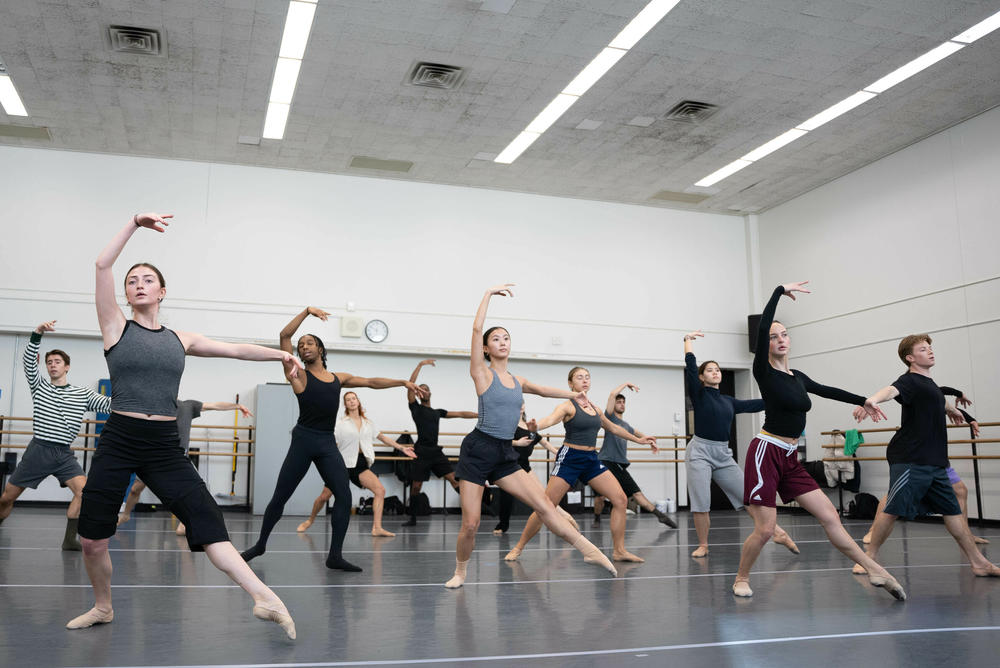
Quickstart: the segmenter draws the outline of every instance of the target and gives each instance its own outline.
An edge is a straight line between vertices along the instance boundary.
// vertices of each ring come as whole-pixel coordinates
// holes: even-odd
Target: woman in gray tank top
[[[474,320],[471,344],[470,371],[479,399],[479,424],[462,442],[456,475],[459,479],[462,514],[462,524],[456,547],[456,567],[453,577],[444,584],[448,588],[454,589],[462,586],[465,580],[480,520],[483,491],[487,481],[494,482],[503,490],[532,507],[546,526],[581,552],[586,562],[600,565],[616,576],[617,571],[607,556],[580,534],[572,522],[561,515],[546,495],[538,479],[521,469],[511,443],[521,412],[522,391],[547,397],[587,401],[584,394],[535,384],[508,371],[510,336],[506,329],[497,326],[483,331],[490,298],[495,295],[512,297],[511,284],[504,284],[488,289],[481,301]],[[528,429],[535,430],[531,421]]]
[[[163,233],[171,215],[136,214],[101,252],[97,260],[95,304],[112,382],[111,414],[105,425],[83,494],[79,529],[86,567],[95,596],[95,607],[66,624],[71,630],[112,622],[111,586],[112,564],[108,551],[109,538],[115,533],[118,511],[132,472],[139,472],[146,484],[186,526],[189,547],[194,551],[204,551],[214,565],[250,594],[254,601],[253,616],[280,624],[289,637],[295,639],[295,625],[283,602],[256,576],[230,542],[220,510],[180,445],[176,421],[176,399],[185,355],[282,362],[287,373],[294,374],[302,365],[287,352],[246,344],[222,343],[191,332],[175,332],[159,325],[159,304],[166,295],[165,282],[158,269],[147,263],[136,264],[127,272],[124,290],[134,318],[128,321],[115,299],[113,265],[133,234],[143,227]]]
[[[607,432],[636,443],[650,446],[654,454],[658,453],[655,436],[636,436],[608,419],[598,407],[590,404],[571,399],[558,405],[553,413],[537,421],[537,427],[541,430],[560,423],[564,425],[566,433],[546,488],[547,497],[556,506],[578,479],[591,486],[595,493],[608,498],[612,504],[611,527],[614,561],[643,562],[642,558],[628,551],[625,546],[625,534],[627,497],[616,477],[604,465],[597,456],[596,437],[601,426]],[[531,515],[517,544],[505,557],[506,561],[516,561],[526,546],[542,527],[536,514]],[[575,395],[584,394],[591,389],[590,371],[580,366],[572,368],[568,375],[568,386]]]

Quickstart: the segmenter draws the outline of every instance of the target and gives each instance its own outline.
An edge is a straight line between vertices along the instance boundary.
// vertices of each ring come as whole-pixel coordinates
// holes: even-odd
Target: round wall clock
[[[378,319],[373,319],[366,324],[364,331],[366,336],[371,342],[378,343],[382,342],[387,338],[389,331],[387,324],[383,321]]]

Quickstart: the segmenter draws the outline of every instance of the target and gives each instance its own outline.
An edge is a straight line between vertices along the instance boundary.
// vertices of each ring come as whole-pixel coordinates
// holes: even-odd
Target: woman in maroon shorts
[[[846,556],[867,569],[871,584],[884,588],[897,599],[905,600],[905,591],[888,572],[865,554],[844,529],[834,506],[797,460],[797,441],[805,426],[806,414],[812,405],[807,393],[864,407],[865,397],[816,383],[803,373],[789,368],[788,356],[790,341],[786,328],[774,319],[777,304],[783,294],[795,299],[793,292],[809,293],[803,282],[786,284],[775,289],[760,319],[753,371],[765,404],[765,420],[762,431],[749,444],[744,472],[744,503],[754,522],[754,532],[744,541],[739,568],[733,588],[734,595],[745,597],[753,596],[749,581],[750,571],[760,552],[774,534],[776,520],[776,494],[780,494],[784,502],[794,500],[819,520],[832,544]],[[873,420],[884,419],[885,414],[876,408],[868,411]]]

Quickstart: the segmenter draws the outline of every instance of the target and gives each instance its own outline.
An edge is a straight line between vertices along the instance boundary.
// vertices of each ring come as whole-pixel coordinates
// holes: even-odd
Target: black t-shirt
[[[944,394],[934,381],[925,375],[908,372],[900,376],[892,385],[900,392],[895,400],[902,405],[901,426],[892,438],[887,449],[887,459],[890,464],[905,463],[935,466],[945,468],[949,466],[947,451],[947,432]]]
[[[778,370],[770,365],[768,356],[771,326],[774,320],[777,305],[784,292],[783,286],[778,286],[774,291],[761,316],[753,366],[753,375],[758,384],[765,406],[765,419],[763,430],[774,435],[789,438],[798,438],[806,426],[806,414],[811,408],[810,393],[829,399],[860,406],[865,404],[865,398],[838,388],[818,384],[800,371],[792,369],[790,374]]]
[[[532,439],[529,444],[521,446],[513,446],[518,450],[524,449],[530,452],[534,447],[542,438],[542,436],[536,432],[530,431],[519,426],[516,426],[513,438],[514,441],[518,440],[527,436]]]
[[[417,430],[416,447],[438,447],[439,425],[440,419],[446,417],[447,411],[443,409],[436,409],[426,406],[414,401],[408,405]]]

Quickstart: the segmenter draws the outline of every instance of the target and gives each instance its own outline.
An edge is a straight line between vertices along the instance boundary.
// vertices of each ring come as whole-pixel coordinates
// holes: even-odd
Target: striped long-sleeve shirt
[[[42,336],[34,331],[24,352],[23,363],[33,402],[33,429],[35,437],[48,441],[69,446],[75,439],[80,430],[84,414],[89,411],[98,412],[109,412],[111,397],[86,388],[70,385],[54,386],[46,379],[40,377],[38,365],[38,357]]]

